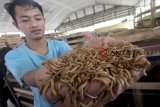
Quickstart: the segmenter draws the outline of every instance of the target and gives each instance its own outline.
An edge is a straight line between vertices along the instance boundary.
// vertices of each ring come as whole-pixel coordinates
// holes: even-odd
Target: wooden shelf
[[[77,48],[81,45],[79,44],[75,44],[70,46],[72,47],[70,48],[75,49]]]
[[[59,40],[64,39],[68,39],[73,38],[82,37],[86,34],[90,32],[84,32],[82,33],[74,34],[67,36],[62,36],[53,38]]]
[[[19,88],[14,87],[13,89],[17,92],[31,96],[33,96],[33,93],[30,91]]]
[[[133,85],[135,86],[130,87],[130,89],[135,89],[148,90],[160,90],[160,82],[137,82]]]
[[[84,39],[82,37],[81,39],[77,39],[69,41],[68,40],[68,44],[73,44],[78,43],[84,41]]]

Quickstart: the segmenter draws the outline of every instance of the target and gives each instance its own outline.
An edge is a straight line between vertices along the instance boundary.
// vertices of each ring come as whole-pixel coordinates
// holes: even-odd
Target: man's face
[[[16,6],[15,9],[15,14],[16,22],[14,23],[19,30],[20,30],[25,34],[27,39],[32,40],[38,40],[42,38],[43,38],[45,29],[44,18],[41,12],[38,8],[26,6]]]

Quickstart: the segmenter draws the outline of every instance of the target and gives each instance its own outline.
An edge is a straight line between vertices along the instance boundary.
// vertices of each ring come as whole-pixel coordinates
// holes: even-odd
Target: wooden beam
[[[18,88],[14,87],[13,89],[17,92],[25,94],[32,96],[33,96],[33,93],[31,91]]]
[[[160,82],[136,82],[133,86],[128,89],[135,89],[148,90],[160,90]]]

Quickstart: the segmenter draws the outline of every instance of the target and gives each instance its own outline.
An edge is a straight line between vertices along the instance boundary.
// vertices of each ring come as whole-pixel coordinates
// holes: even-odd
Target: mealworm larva
[[[52,77],[51,75],[49,76],[43,80],[40,84],[40,86],[42,86],[46,84],[48,84],[48,83]]]
[[[80,106],[85,107],[93,107],[93,103],[94,105],[93,101],[91,101],[86,104],[81,103],[83,102],[79,102]]]
[[[119,80],[123,87],[124,85],[125,87],[125,84],[123,80],[122,78],[121,80],[121,78],[117,76],[116,78]]]
[[[72,69],[73,70],[68,71],[68,73],[71,73],[75,71],[79,66],[77,66]]]
[[[78,83],[81,83],[82,82],[80,77],[77,77]]]
[[[50,71],[51,74],[56,74],[56,70],[51,68],[50,69],[51,73]]]
[[[74,79],[79,75],[77,74],[76,74],[72,76],[71,79],[74,83]]]
[[[80,93],[80,97],[83,101],[84,99],[84,95],[83,91],[84,93],[84,88],[87,86],[88,82],[87,80],[86,82],[85,82],[82,84],[81,85],[78,90],[78,92]]]
[[[141,55],[137,56],[134,60],[134,62],[137,62],[141,57],[145,57],[145,55]]]
[[[96,72],[95,75],[98,77],[107,77],[108,75],[108,73],[106,72],[98,71],[100,72]]]
[[[42,93],[43,96],[46,101],[48,101],[46,96],[46,92],[47,92],[50,86],[49,82],[48,84],[44,86]]]
[[[127,69],[123,69],[123,73],[127,74],[125,75],[128,79],[128,77],[131,78],[131,74],[130,73]]]
[[[54,79],[52,77],[51,82],[51,90],[53,95],[56,96],[57,96],[57,92],[56,92]]]
[[[78,107],[78,104],[76,99],[77,99],[75,95],[73,95],[72,98],[71,97],[74,107]]]
[[[121,64],[116,65],[121,68],[123,68],[123,65]]]
[[[70,81],[69,82],[64,80],[59,81],[61,82],[69,87],[72,91],[77,92],[77,88],[76,90],[75,87],[71,87],[73,86],[69,83]]]
[[[144,68],[143,71],[144,76],[147,76],[146,70]]]
[[[130,74],[128,70],[124,69],[123,68],[123,72],[122,70],[121,73],[119,77],[123,79],[121,80],[126,80],[124,82],[127,87],[129,86],[130,82],[132,79]]]

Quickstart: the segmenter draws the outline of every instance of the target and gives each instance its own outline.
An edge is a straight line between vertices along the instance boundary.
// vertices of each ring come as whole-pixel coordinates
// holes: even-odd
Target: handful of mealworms
[[[71,52],[66,55],[61,57],[61,63],[58,64],[53,61],[53,59],[49,59],[42,64],[51,72],[49,72],[50,76],[44,80],[43,81],[40,86],[40,90],[42,95],[45,97],[46,92],[50,87],[54,96],[57,96],[58,93],[57,90],[58,89],[56,84],[63,84],[67,85],[70,89],[69,94],[68,92],[67,99],[68,99],[70,103],[74,105],[74,107],[92,107],[97,104],[98,101],[105,99],[109,99],[111,94],[108,93],[112,93],[116,92],[115,86],[116,87],[118,87],[119,83],[125,89],[127,89],[131,84],[134,80],[133,76],[131,74],[130,69],[144,69],[139,71],[140,72],[144,72],[145,75],[145,69],[146,69],[150,66],[148,61],[145,62],[142,60],[145,56],[142,49],[137,46],[133,45],[130,43],[126,42],[123,46],[111,46],[105,49],[87,48],[83,48],[79,50],[75,53],[76,52]],[[96,80],[101,82],[105,84],[106,86],[105,90],[99,95],[95,98],[90,97],[93,100],[86,104],[83,103],[85,99],[85,93],[89,85],[89,84],[92,80]],[[101,77],[110,79],[110,83],[108,85]]]

